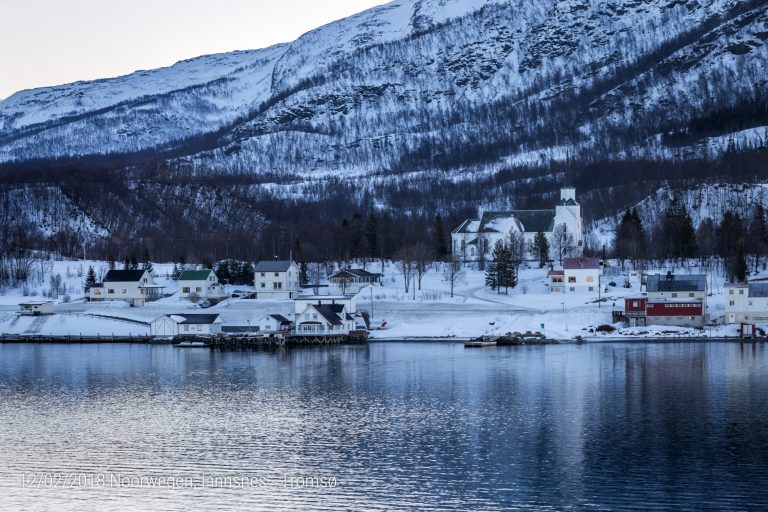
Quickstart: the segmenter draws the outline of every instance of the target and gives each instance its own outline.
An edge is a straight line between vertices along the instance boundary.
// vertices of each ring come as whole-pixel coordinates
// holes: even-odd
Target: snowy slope
[[[165,68],[111,79],[19,92],[0,103],[0,162],[59,157],[157,152],[157,158],[193,168],[231,172],[297,174],[308,178],[341,173],[352,175],[452,169],[466,178],[516,163],[540,164],[570,156],[623,158],[633,156],[670,159],[720,155],[730,139],[728,131],[706,139],[696,136],[684,145],[666,145],[661,134],[680,129],[714,109],[764,98],[768,27],[765,2],[742,0],[651,0],[646,2],[593,0],[397,0],[309,32],[293,42],[265,49],[199,57]],[[739,147],[762,147],[764,131],[739,128]]]

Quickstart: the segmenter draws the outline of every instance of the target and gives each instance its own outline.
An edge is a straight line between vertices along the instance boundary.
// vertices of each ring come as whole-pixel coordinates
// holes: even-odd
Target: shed
[[[173,314],[171,315],[166,315],[155,320],[151,324],[151,334],[154,336],[173,336],[183,334],[193,335],[198,334],[220,334],[222,321],[218,314]]]
[[[26,316],[54,315],[54,301],[29,301],[19,304],[19,315]]]

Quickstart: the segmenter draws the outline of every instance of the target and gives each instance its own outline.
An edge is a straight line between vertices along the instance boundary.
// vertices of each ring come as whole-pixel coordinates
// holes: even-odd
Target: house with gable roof
[[[726,284],[725,323],[731,324],[738,323],[768,323],[768,283],[764,282],[752,282],[746,283]]]
[[[454,254],[464,262],[476,262],[482,257],[489,261],[496,242],[501,239],[505,244],[512,232],[521,234],[529,248],[537,233],[541,232],[551,240],[555,227],[564,224],[573,237],[576,248],[574,256],[580,256],[583,252],[583,225],[581,205],[576,202],[576,190],[571,187],[563,187],[560,192],[560,200],[553,209],[494,211],[483,212],[479,219],[467,219],[452,232],[452,249]]]
[[[296,319],[295,325],[297,334],[302,335],[313,335],[320,334],[324,335],[333,334],[347,334],[351,331],[355,330],[356,323],[354,315],[347,311],[347,307],[343,304],[310,304]]]
[[[153,301],[162,298],[163,286],[156,283],[150,273],[146,270],[110,270],[104,278],[103,283],[98,283],[90,287],[88,294],[89,301],[126,301],[132,306],[142,306],[147,302]]]
[[[294,262],[290,260],[265,260],[256,264],[254,268],[255,299],[292,299],[298,296],[299,290],[299,285],[300,271],[298,265]]]
[[[179,295],[179,300],[191,300],[191,298],[219,301],[226,297],[226,293],[223,285],[219,283],[218,278],[213,270],[209,269],[202,270],[184,270],[178,277]]]
[[[223,322],[219,314],[187,314],[172,314],[162,316],[151,322],[150,327],[152,336],[200,335],[220,334],[222,331],[221,327]]]

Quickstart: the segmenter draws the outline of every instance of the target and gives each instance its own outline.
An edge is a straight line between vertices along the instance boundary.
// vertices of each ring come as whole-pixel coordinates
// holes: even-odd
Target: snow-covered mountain
[[[397,0],[309,32],[293,42],[264,49],[200,57],[165,68],[116,78],[20,92],[0,102],[0,162],[80,156],[111,155],[117,161],[131,154],[145,160],[166,160],[173,166],[199,170],[292,176],[307,180],[329,176],[368,176],[371,180],[410,173],[451,171],[462,180],[519,164],[545,165],[567,159],[625,158],[678,159],[719,156],[725,149],[763,147],[766,137],[766,68],[768,53],[768,2],[751,0]]]

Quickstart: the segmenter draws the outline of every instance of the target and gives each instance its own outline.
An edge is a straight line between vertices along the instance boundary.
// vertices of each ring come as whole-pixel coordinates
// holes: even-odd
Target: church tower
[[[573,235],[576,246],[576,256],[582,255],[584,246],[583,239],[583,227],[582,212],[580,204],[576,200],[576,192],[575,188],[566,186],[560,189],[560,200],[557,204],[555,210],[555,226],[562,224],[566,224],[569,232]]]

